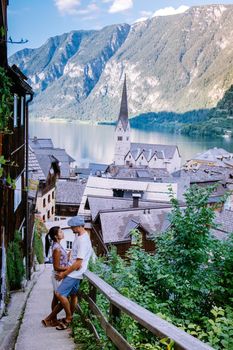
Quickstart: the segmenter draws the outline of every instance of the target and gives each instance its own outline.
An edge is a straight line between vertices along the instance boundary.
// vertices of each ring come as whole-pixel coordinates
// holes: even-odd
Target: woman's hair
[[[59,226],[55,226],[51,228],[50,229],[46,236],[45,237],[45,253],[47,258],[49,250],[49,249],[51,245],[52,242],[56,242],[56,238],[55,237],[58,233],[60,229],[60,227]]]

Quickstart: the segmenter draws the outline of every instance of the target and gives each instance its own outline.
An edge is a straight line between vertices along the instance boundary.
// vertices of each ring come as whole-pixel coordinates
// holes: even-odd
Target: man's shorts
[[[78,279],[72,278],[68,276],[66,276],[62,281],[62,282],[57,289],[57,292],[61,295],[65,297],[67,297],[74,294],[77,294],[80,284],[80,280]]]

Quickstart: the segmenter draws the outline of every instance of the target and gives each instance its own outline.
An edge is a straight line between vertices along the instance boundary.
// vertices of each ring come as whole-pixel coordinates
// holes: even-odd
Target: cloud
[[[124,11],[129,9],[133,7],[133,0],[114,0],[114,1],[108,12],[111,13],[115,13]]]
[[[176,9],[172,7],[168,7],[161,9],[160,9],[156,11],[155,12],[152,16],[152,17],[161,16],[165,16],[179,14],[184,12],[188,10],[189,8],[188,6],[182,5]]]
[[[145,21],[149,18],[147,17],[143,17],[139,18],[132,23],[137,23]]]
[[[54,0],[55,5],[60,13],[63,14],[72,14],[72,15],[77,13],[77,10],[80,5],[80,0]]]
[[[92,3],[88,5],[85,9],[81,9],[77,11],[77,14],[86,15],[94,12],[98,12],[99,11],[99,7],[95,4],[97,3]]]
[[[141,17],[135,20],[133,23],[137,23],[140,22],[145,21],[150,18],[153,14],[153,12],[149,11],[140,11],[140,13]]]
[[[153,15],[153,12],[149,11],[140,11],[141,16],[145,17],[149,17]]]
[[[91,13],[95,12],[95,13],[99,11],[99,9],[95,2],[90,3],[86,8],[84,8],[80,9],[81,1],[79,0],[54,0],[57,7],[60,13],[64,15],[66,14],[71,15],[88,15]]]

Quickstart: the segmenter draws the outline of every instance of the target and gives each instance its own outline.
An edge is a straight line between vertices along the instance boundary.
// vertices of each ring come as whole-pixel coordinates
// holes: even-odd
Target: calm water
[[[36,136],[40,138],[52,138],[55,147],[63,148],[76,160],[76,164],[83,167],[88,166],[89,162],[106,163],[111,163],[113,159],[114,149],[114,126],[100,125],[93,125],[73,123],[30,121],[29,129],[30,137]],[[135,129],[131,129],[131,141],[134,142],[148,143],[169,144],[177,144],[181,154],[183,162],[198,153],[213,147],[221,147],[233,153],[233,139],[222,139],[218,140],[212,139],[199,139],[178,135],[161,132],[154,130],[148,131]]]

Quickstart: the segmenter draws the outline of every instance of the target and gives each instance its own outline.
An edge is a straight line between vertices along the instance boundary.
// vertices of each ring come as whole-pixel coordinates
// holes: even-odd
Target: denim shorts
[[[58,286],[57,291],[60,295],[67,297],[74,294],[77,294],[80,284],[80,280],[78,279],[72,278],[68,276],[66,276],[62,281],[60,285]]]

